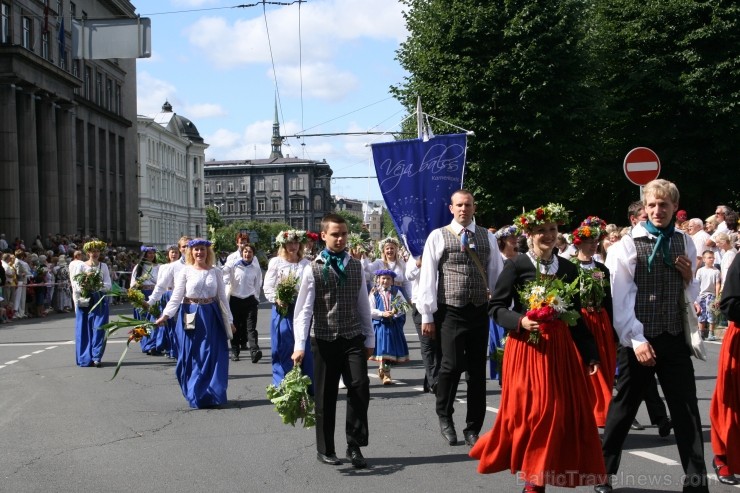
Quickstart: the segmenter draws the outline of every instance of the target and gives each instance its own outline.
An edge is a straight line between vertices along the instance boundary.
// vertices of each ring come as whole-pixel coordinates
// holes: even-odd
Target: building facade
[[[319,231],[322,217],[332,211],[331,192],[331,181],[332,171],[326,161],[314,161],[282,155],[278,121],[276,112],[272,138],[272,152],[268,159],[228,161],[209,161],[204,164],[204,206],[214,206],[226,222],[244,221],[283,222],[296,229]]]
[[[169,102],[165,102],[160,113],[151,117],[138,115],[138,128],[139,236],[141,242],[162,249],[175,242],[182,236],[200,237],[206,235],[206,221],[203,197],[203,173],[206,144],[193,123],[186,118],[174,112]]]
[[[70,57],[72,18],[135,18],[135,7],[127,0],[45,0],[0,0],[0,168],[3,172],[0,194],[0,230],[10,240],[20,236],[28,244],[35,236],[60,233],[92,235],[121,244],[138,241],[136,162],[136,63],[135,59],[81,60]]]

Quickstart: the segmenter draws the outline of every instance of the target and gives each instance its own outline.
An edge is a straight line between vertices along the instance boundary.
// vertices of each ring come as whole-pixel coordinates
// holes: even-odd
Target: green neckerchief
[[[319,256],[324,260],[324,266],[322,272],[322,277],[328,282],[330,265],[337,274],[339,278],[339,285],[343,285],[346,279],[347,275],[345,271],[344,258],[346,254],[344,251],[337,253],[331,251],[327,249],[324,249]]]
[[[675,221],[672,219],[668,226],[664,228],[658,228],[648,220],[645,223],[646,230],[651,234],[657,237],[657,241],[650,256],[649,254],[647,265],[649,273],[651,270],[652,264],[658,251],[662,250],[663,263],[670,268],[673,265],[670,257],[670,240],[675,230],[674,225]]]

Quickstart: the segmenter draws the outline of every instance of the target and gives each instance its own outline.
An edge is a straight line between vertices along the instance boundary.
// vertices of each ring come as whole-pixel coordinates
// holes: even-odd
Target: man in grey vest
[[[619,359],[619,388],[609,407],[602,446],[607,473],[614,476],[618,471],[624,441],[646,392],[657,374],[672,417],[678,449],[684,471],[683,492],[708,492],[701,423],[697,401],[694,370],[682,325],[684,290],[688,291],[689,299],[694,300],[699,289],[693,277],[696,253],[690,237],[674,227],[674,215],[678,209],[679,193],[675,185],[665,180],[655,180],[644,186],[644,204],[648,219],[633,226],[632,233],[610,247],[606,262],[611,274],[614,327],[626,352]],[[596,493],[610,493],[613,485],[607,483],[595,486]]]
[[[346,456],[355,468],[366,468],[367,463],[359,448],[368,444],[368,430],[369,382],[367,360],[373,353],[375,340],[367,289],[362,264],[346,252],[348,233],[346,221],[340,215],[328,214],[321,221],[321,237],[327,247],[304,269],[295,308],[294,327],[295,343],[292,358],[297,366],[303,359],[306,340],[312,328],[311,346],[314,362],[314,380],[316,416],[317,460],[322,463],[332,465],[342,464],[336,455],[334,440],[336,409],[339,381],[341,376],[347,388],[346,432],[347,446]]]
[[[485,417],[486,369],[489,323],[487,308],[489,297],[504,264],[495,238],[487,229],[477,226],[474,221],[475,205],[473,194],[466,190],[458,190],[452,195],[449,209],[453,217],[450,225],[432,231],[425,244],[419,282],[418,297],[415,293],[415,301],[422,318],[422,335],[439,339],[442,353],[436,395],[436,408],[442,435],[451,446],[458,442],[453,420],[454,403],[461,374],[464,370],[468,372],[466,426],[463,432],[466,444],[471,446],[476,442]]]

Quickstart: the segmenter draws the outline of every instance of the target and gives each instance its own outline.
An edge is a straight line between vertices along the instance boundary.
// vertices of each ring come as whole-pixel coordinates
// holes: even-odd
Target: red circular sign
[[[628,152],[625,158],[623,167],[626,177],[634,184],[642,187],[659,176],[661,168],[660,161],[656,153],[650,149],[645,147],[637,147]]]

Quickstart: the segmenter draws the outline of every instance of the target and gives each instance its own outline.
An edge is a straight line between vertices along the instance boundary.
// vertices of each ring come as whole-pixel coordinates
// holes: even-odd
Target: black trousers
[[[438,379],[436,411],[440,419],[451,420],[454,412],[453,406],[462,372],[467,371],[468,375],[467,388],[467,411],[465,432],[480,433],[485,416],[486,380],[485,372],[486,368],[489,326],[488,320],[487,305],[476,306],[471,303],[463,307],[455,307],[439,303],[438,310],[433,316],[439,337],[442,356]]]
[[[441,347],[439,343],[439,338],[436,333],[434,338],[422,335],[422,318],[420,313],[414,304],[412,317],[420,342],[421,358],[424,366],[425,372],[423,387],[425,391],[430,391],[432,387],[437,384],[441,363]]]
[[[326,341],[312,337],[311,342],[314,361],[314,376],[317,452],[328,455],[336,453],[334,438],[339,380],[341,376],[347,388],[347,404],[345,429],[347,444],[354,446],[366,446],[368,442],[368,410],[370,397],[367,361],[363,334],[351,339],[338,338],[333,341]]]
[[[608,411],[602,446],[607,474],[616,474],[619,468],[623,445],[639,407],[648,389],[654,382],[656,373],[660,383],[673,421],[676,440],[681,461],[686,477],[686,485],[682,491],[707,492],[706,468],[704,460],[702,429],[696,394],[696,387],[693,364],[683,334],[675,335],[664,333],[649,340],[656,354],[656,365],[652,367],[644,366],[637,361],[633,349],[625,348],[619,359],[619,374],[620,384],[617,394],[612,400]]]
[[[248,341],[251,352],[259,349],[257,328],[256,327],[259,302],[254,295],[244,299],[233,296],[229,298],[229,304],[237,331],[233,336],[231,343],[233,349],[238,351],[241,347],[245,349]]]
[[[651,382],[649,382],[645,392],[645,397],[644,399],[651,424],[656,425],[660,424],[661,421],[668,418],[667,412],[665,404],[660,396],[658,389],[657,379],[653,378]],[[618,350],[618,361],[620,366],[623,364],[621,360],[627,361],[628,357],[627,349],[622,346],[620,346]],[[617,390],[621,389],[621,381],[618,377],[617,382]]]

